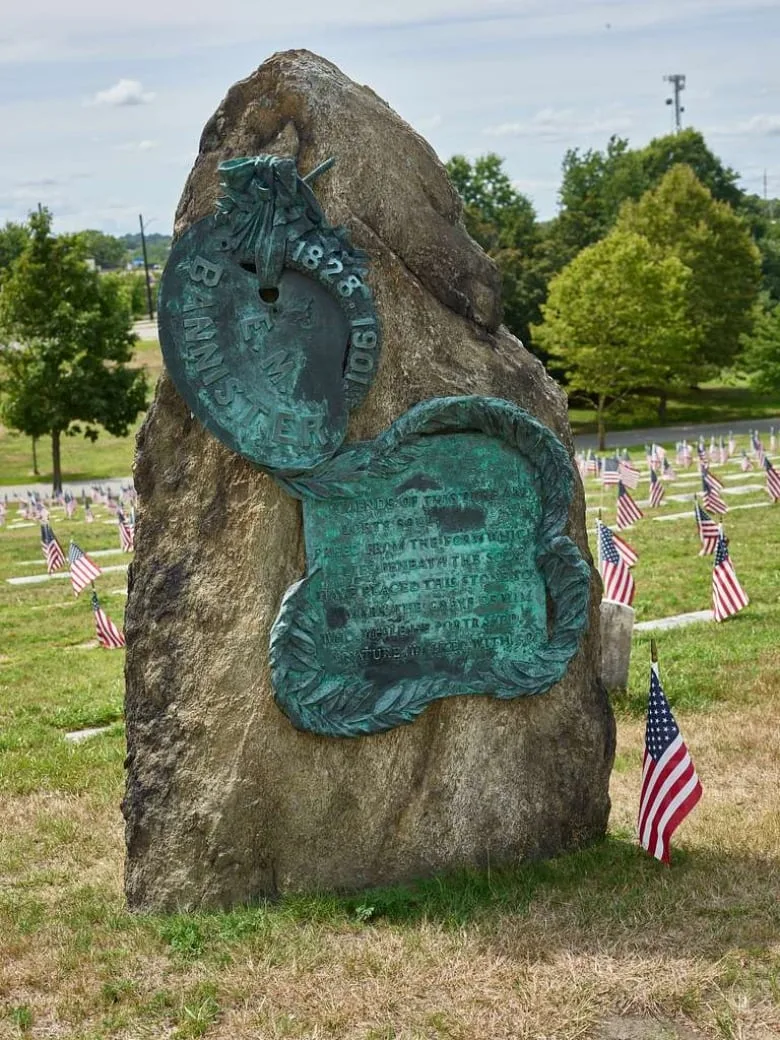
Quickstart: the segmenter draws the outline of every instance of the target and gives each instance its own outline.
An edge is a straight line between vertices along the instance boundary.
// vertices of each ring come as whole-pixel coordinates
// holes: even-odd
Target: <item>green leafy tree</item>
[[[92,258],[100,269],[112,269],[124,267],[126,260],[126,248],[120,240],[98,230],[90,229],[80,233],[85,246],[87,257]]]
[[[559,359],[565,371],[569,392],[580,392],[589,397],[596,406],[600,449],[605,447],[606,419],[609,410],[632,394],[650,388],[667,390],[679,380],[679,374],[700,344],[700,333],[688,316],[687,299],[692,273],[675,255],[663,255],[639,234],[616,230],[597,243],[583,250],[550,284],[547,302],[542,308],[544,321],[534,334],[554,359]]]
[[[628,198],[639,197],[645,185],[638,153],[629,149],[627,140],[614,136],[609,140],[606,151],[569,149],[565,154],[562,169],[562,180],[559,196],[561,211],[551,227],[551,240],[559,270],[583,249],[604,237],[615,222],[621,204]]]
[[[448,174],[464,202],[463,220],[469,233],[496,263],[502,278],[502,296],[505,325],[530,349],[534,349],[530,327],[541,319],[540,306],[546,295],[548,268],[538,249],[541,239],[535,211],[530,200],[515,188],[503,167],[503,161],[497,154],[489,153],[471,162],[461,155],[453,156],[447,163]]]
[[[626,203],[616,225],[619,229],[643,235],[656,248],[667,256],[676,256],[691,272],[688,305],[690,321],[701,331],[701,344],[690,379],[694,384],[731,364],[740,347],[740,339],[750,328],[753,310],[760,288],[760,255],[744,223],[727,203],[717,201],[688,165],[678,165],[668,171],[657,186],[635,203]]]
[[[750,375],[752,385],[759,391],[772,393],[780,389],[780,307],[765,296],[756,308],[751,332],[743,337],[744,352],[740,359],[740,364]]]
[[[29,245],[4,276],[0,290],[0,370],[3,392],[3,418],[12,426],[34,437],[49,432],[52,440],[53,483],[57,490],[62,486],[61,439],[64,434],[80,432],[79,423],[86,423],[85,436],[96,439],[99,425],[115,436],[123,436],[146,402],[146,380],[143,371],[129,368],[134,340],[128,294],[120,276],[101,275],[87,266],[84,242],[79,236],[51,234],[51,215],[45,210],[29,217],[30,237]]]
[[[692,128],[687,128],[679,132],[653,139],[639,154],[644,179],[643,192],[657,185],[671,169],[682,164],[691,168],[699,182],[705,186],[715,200],[726,203],[735,209],[740,206],[744,197],[742,190],[737,185],[738,173],[724,164],[711,150],[700,132]]]
[[[624,202],[638,199],[647,191],[655,187],[673,167],[682,163],[690,166],[715,199],[736,208],[744,197],[736,183],[737,173],[723,164],[707,145],[701,133],[692,128],[678,133],[657,138],[641,149],[630,149],[627,140],[613,136],[604,151],[571,149],[564,155],[560,196],[561,211],[550,230],[557,270],[566,264],[582,249],[602,238],[614,225]]]
[[[780,199],[764,199],[754,194],[744,196],[739,211],[748,226],[761,255],[762,290],[775,303],[780,302],[780,217]]]
[[[8,221],[0,231],[0,273],[8,267],[22,254],[29,240],[29,229],[26,224],[22,224]]]

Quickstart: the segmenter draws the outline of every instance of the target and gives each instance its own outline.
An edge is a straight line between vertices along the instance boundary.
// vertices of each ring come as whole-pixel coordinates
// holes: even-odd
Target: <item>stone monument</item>
[[[374,94],[308,51],[278,54],[233,88],[207,126],[176,216],[176,241],[162,284],[160,328],[167,369],[139,437],[135,469],[139,513],[126,616],[127,686],[126,893],[131,907],[157,910],[225,906],[285,892],[394,883],[439,871],[553,855],[596,839],[605,832],[615,728],[600,676],[599,587],[587,550],[582,487],[573,472],[565,396],[501,323],[497,269],[462,228],[460,202],[431,148]]]

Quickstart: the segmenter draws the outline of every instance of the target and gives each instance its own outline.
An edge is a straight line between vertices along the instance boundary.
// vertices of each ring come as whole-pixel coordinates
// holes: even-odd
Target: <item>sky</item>
[[[684,123],[702,130],[716,153],[739,172],[744,189],[762,194],[765,170],[769,195],[780,197],[780,4],[775,0],[380,0],[300,0],[272,3],[260,0],[5,0],[0,27],[0,125],[4,131],[0,172],[0,222],[22,219],[39,201],[53,210],[57,231],[98,228],[114,234],[137,231],[140,212],[150,232],[167,233],[203,127],[229,87],[277,50],[304,46],[332,60],[351,78],[371,86],[429,141],[443,160],[458,152],[474,158],[491,150],[500,154],[516,187],[530,197],[541,220],[555,216],[562,158],[567,148],[603,148],[613,132],[639,147],[672,128],[665,73],[686,75]]]

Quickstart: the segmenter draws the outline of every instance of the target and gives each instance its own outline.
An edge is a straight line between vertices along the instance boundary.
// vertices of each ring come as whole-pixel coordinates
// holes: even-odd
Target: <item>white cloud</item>
[[[776,137],[780,135],[780,114],[756,114],[748,118],[730,125],[723,125],[711,127],[705,131],[706,134],[724,136]]]
[[[485,128],[485,134],[498,137],[526,137],[539,138],[551,141],[567,140],[575,136],[605,136],[626,131],[632,127],[632,118],[623,111],[608,113],[598,111],[588,116],[579,115],[572,109],[561,109],[545,108],[540,110],[527,121],[508,122]]]
[[[145,92],[140,81],[122,78],[113,85],[105,90],[97,92],[95,96],[88,103],[92,105],[106,105],[119,107],[124,106],[134,106],[149,103],[154,99],[155,94],[151,92]]]
[[[115,146],[116,150],[123,151],[138,151],[142,152],[149,151],[157,147],[157,142],[149,139],[144,139],[139,141],[120,144]]]

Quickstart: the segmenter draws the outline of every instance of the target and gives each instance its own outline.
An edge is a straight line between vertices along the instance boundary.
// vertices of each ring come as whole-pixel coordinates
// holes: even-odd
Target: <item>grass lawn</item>
[[[141,414],[126,438],[113,437],[101,429],[97,442],[93,443],[80,435],[63,438],[61,443],[63,476],[63,482],[128,476],[131,472],[135,437],[144,418]],[[39,439],[37,449],[39,475],[35,476],[33,471],[31,438],[0,426],[0,486],[39,482],[51,484],[52,476],[51,439],[47,436]],[[162,357],[156,341],[139,341],[136,346],[134,364],[147,370],[151,395],[162,368]]]
[[[664,426],[686,424],[727,422],[741,420],[771,419],[780,415],[780,393],[762,396],[746,386],[705,385],[676,393],[668,402]],[[606,420],[607,430],[615,431],[658,426],[657,398],[634,398],[623,409],[608,412]],[[597,432],[596,412],[573,400],[569,415],[573,431],[576,435]]]
[[[652,861],[634,845],[633,828],[638,798],[649,639],[636,637],[629,692],[616,698],[618,743],[609,838],[589,851],[547,863],[458,876],[346,898],[326,894],[218,913],[164,917],[127,914],[122,897],[123,829],[119,808],[123,785],[122,652],[89,648],[95,633],[87,594],[75,599],[66,580],[11,586],[6,577],[43,572],[37,526],[0,532],[0,1037],[157,1038],[428,1040],[557,1040],[768,1039],[780,1035],[780,648],[780,532],[778,507],[736,510],[727,517],[732,557],[752,605],[734,620],[659,634],[662,677],[704,785],[704,799],[675,837],[671,869]],[[638,619],[709,607],[711,558],[698,558],[693,518],[658,524],[649,516],[625,536],[642,555],[636,569]],[[63,520],[54,509],[51,524],[64,544],[72,532],[85,550],[119,547],[116,527]],[[110,572],[96,582],[108,615],[122,620],[124,574]],[[75,746],[63,738],[71,728],[106,725],[106,732]],[[740,505],[767,500],[760,490],[726,499]],[[607,522],[614,517],[613,490],[601,502]],[[660,512],[690,511],[689,503],[668,503]],[[594,482],[588,482],[592,505],[603,499]],[[119,554],[97,559],[108,566],[127,560]],[[764,482],[751,474],[726,486]],[[671,494],[695,478],[681,475]]]

